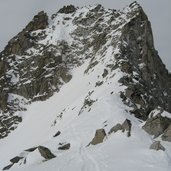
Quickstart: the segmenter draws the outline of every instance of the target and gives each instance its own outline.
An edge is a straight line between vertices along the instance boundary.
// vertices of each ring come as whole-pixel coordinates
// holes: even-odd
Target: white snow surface
[[[154,140],[141,128],[143,123],[128,112],[129,108],[124,105],[120,97],[120,91],[124,91],[125,87],[120,85],[117,81],[124,75],[119,69],[113,70],[108,69],[108,76],[103,79],[102,75],[107,65],[115,62],[113,55],[119,53],[119,49],[108,48],[105,55],[101,61],[92,69],[87,73],[84,73],[90,62],[88,58],[83,64],[72,71],[72,77],[71,81],[61,87],[60,91],[47,100],[42,102],[35,102],[27,106],[27,111],[19,112],[23,120],[14,131],[5,138],[0,140],[0,168],[2,170],[6,166],[10,164],[10,159],[16,156],[25,157],[9,169],[12,171],[96,171],[171,171],[171,148],[170,143],[165,143],[161,142],[165,147],[167,151],[156,151],[148,149]],[[40,43],[44,44],[48,43],[52,44],[58,40],[67,40],[73,42],[69,33],[75,28],[69,20],[67,26],[61,26],[54,30],[52,39],[48,37]],[[109,130],[118,123],[122,124],[127,118],[132,122],[131,136],[127,138],[127,133],[120,131],[108,135]],[[39,145],[44,146],[49,148],[56,158],[47,161],[42,157],[37,149],[32,152],[26,152],[25,150]],[[96,130],[103,128],[107,134],[103,142],[99,144],[87,146],[94,137]],[[59,143],[70,143],[71,146],[69,150],[58,150]],[[84,105],[85,99],[94,100],[92,106]],[[58,131],[62,132],[59,136],[53,137]],[[103,81],[102,85],[99,86],[95,83]],[[119,30],[118,33],[114,32],[113,35],[119,35]],[[100,60],[100,55],[96,58]],[[60,16],[54,21],[54,24]],[[125,12],[130,10],[125,9]]]
[[[11,133],[7,138],[0,140],[0,168],[1,168],[9,164],[9,160],[16,156],[22,156],[26,157],[26,164],[20,163],[22,165],[16,164],[9,170],[20,171],[25,171],[53,171],[57,170],[62,171],[111,171],[115,170],[122,171],[145,171],[169,171],[171,168],[170,157],[167,151],[158,151],[150,150],[149,147],[153,141],[151,137],[141,129],[141,122],[127,112],[127,108],[122,102],[119,96],[119,92],[124,88],[117,83],[122,74],[119,70],[115,70],[115,76],[111,79],[107,79],[100,87],[95,87],[98,75],[100,75],[104,66],[100,65],[96,66],[94,71],[88,74],[84,74],[84,70],[87,68],[88,62],[87,62],[73,71],[73,77],[71,81],[63,86],[60,91],[46,101],[42,102],[35,102],[29,106],[27,111],[22,113],[23,117],[23,121],[16,130]],[[87,146],[94,136],[96,129],[104,128],[107,133],[112,127],[118,123],[122,123],[127,117],[132,123],[131,137],[127,137],[126,134],[119,131],[110,135],[107,135],[103,143],[93,146],[94,145]],[[57,157],[51,160],[45,162],[36,149],[33,153],[24,152],[25,149],[41,145],[48,147]],[[78,115],[85,98],[89,94],[90,99],[95,100],[92,106],[85,108],[80,115]],[[65,151],[58,150],[59,143],[63,143],[65,142],[70,143],[71,147],[69,150]],[[53,136],[57,131],[61,131],[61,135],[54,137]],[[58,117],[62,111],[63,113],[62,118]],[[56,125],[54,122],[56,119]],[[90,92],[94,90],[91,94]]]

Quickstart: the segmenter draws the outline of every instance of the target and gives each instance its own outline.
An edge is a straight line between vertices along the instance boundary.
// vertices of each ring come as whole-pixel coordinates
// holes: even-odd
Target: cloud
[[[78,6],[82,6],[94,4],[101,4],[107,8],[120,9],[132,2],[134,0],[126,0],[128,1],[120,0],[64,0],[0,0],[0,21],[1,25],[0,30],[0,50],[2,50],[9,40],[25,27],[25,26],[33,17],[39,11],[44,10],[51,14],[57,12],[63,5],[72,4]],[[171,15],[171,0],[165,0],[163,1],[159,0],[137,0],[142,6],[144,10],[147,14],[151,22],[154,36],[154,40],[157,51],[158,50],[159,54],[169,70],[171,71],[171,62],[170,58],[171,48],[171,36],[170,32],[171,28],[171,23],[170,19]]]

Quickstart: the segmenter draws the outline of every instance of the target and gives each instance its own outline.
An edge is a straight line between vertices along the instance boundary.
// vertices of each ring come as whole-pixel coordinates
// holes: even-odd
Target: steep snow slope
[[[149,147],[153,141],[150,136],[141,129],[142,124],[139,120],[132,116],[127,112],[127,107],[122,102],[119,96],[119,92],[124,88],[117,83],[122,74],[119,70],[117,70],[109,74],[109,78],[105,80],[103,85],[95,88],[97,77],[103,73],[103,65],[97,65],[92,73],[84,75],[84,72],[87,66],[88,62],[73,71],[73,79],[61,88],[60,92],[56,94],[45,102],[36,102],[29,106],[27,111],[23,113],[23,121],[14,132],[13,132],[6,138],[0,141],[0,156],[1,160],[0,165],[2,167],[9,164],[9,160],[15,156],[20,155],[26,157],[26,164],[23,164],[24,158],[19,164],[15,164],[10,170],[42,170],[48,170],[52,171],[57,170],[88,170],[86,171],[103,170],[109,171],[116,170],[125,170],[129,171],[137,170],[162,171],[167,170],[169,171],[171,167],[170,162],[170,158],[167,153],[168,152],[150,150]],[[106,136],[104,142],[95,146],[91,145],[87,146],[94,136],[96,130],[100,128],[104,128],[107,134],[112,127],[118,123],[123,123],[127,117],[132,122],[131,136],[127,137],[126,133],[119,131]],[[41,162],[44,160],[40,155],[38,151],[36,151],[29,153],[23,151],[29,148],[37,146],[42,145],[50,148],[57,157],[47,162]],[[58,150],[59,143],[62,143],[67,142],[71,144],[71,148],[67,151]],[[79,113],[85,98],[96,101],[91,105],[84,108],[80,114]],[[61,131],[61,135],[54,137],[53,136],[57,131]],[[61,113],[62,111],[62,116],[58,117]]]
[[[39,21],[35,31],[31,26],[26,26],[26,34],[28,27],[31,27],[29,41],[21,36],[23,33],[11,41],[2,54],[1,58],[11,65],[7,70],[7,76],[11,76],[9,80],[8,84],[4,84],[2,90],[9,88],[5,93],[8,97],[7,107],[13,110],[14,105],[9,102],[19,99],[19,109],[15,112],[2,113],[2,116],[8,117],[12,115],[22,117],[22,121],[15,130],[11,132],[8,136],[0,140],[0,169],[8,169],[16,171],[48,171],[69,171],[111,171],[115,170],[120,171],[145,171],[170,171],[171,167],[171,150],[170,143],[162,141],[160,136],[155,139],[144,131],[142,127],[150,116],[149,113],[162,101],[161,105],[165,110],[169,110],[169,102],[165,103],[169,97],[168,85],[163,84],[163,79],[167,80],[167,73],[163,76],[160,71],[166,72],[163,66],[158,66],[158,68],[150,68],[153,63],[153,57],[160,61],[154,54],[152,42],[152,36],[149,32],[148,22],[144,14],[142,14],[138,4],[134,3],[122,11],[104,10],[101,6],[87,7],[80,9],[70,8],[63,8],[62,13],[57,13],[50,19],[48,24],[43,20],[43,26]],[[43,146],[48,148],[56,157],[49,160],[45,157],[43,157],[38,146]],[[156,151],[149,148],[155,140],[160,140],[165,149]],[[16,46],[21,37],[27,45],[27,48]],[[136,86],[143,92],[136,92],[132,93],[127,89]],[[135,117],[135,113],[129,111],[137,110],[146,114]],[[122,128],[112,132],[111,129],[119,123]],[[94,137],[102,140],[102,143],[91,143]],[[99,129],[103,129],[104,136],[96,134]],[[148,77],[160,77],[159,81],[154,78],[151,81]],[[69,143],[69,146],[62,150],[61,147]],[[163,112],[163,115],[171,116],[168,112]],[[30,46],[30,38],[35,44]],[[67,74],[73,77],[66,80]],[[131,40],[132,37],[136,37],[136,41]],[[62,58],[62,62],[58,62],[58,58]],[[141,29],[135,30],[134,25]],[[39,66],[40,61],[43,60],[43,64]],[[156,97],[161,97],[153,103]],[[64,73],[57,75],[62,70]],[[46,14],[42,13],[36,17]],[[47,89],[42,86],[47,85]],[[36,100],[46,100],[44,101],[34,101]],[[72,13],[67,14],[68,10]],[[3,168],[9,165],[9,168]],[[151,60],[149,63],[145,61]],[[21,67],[24,71],[20,71]]]

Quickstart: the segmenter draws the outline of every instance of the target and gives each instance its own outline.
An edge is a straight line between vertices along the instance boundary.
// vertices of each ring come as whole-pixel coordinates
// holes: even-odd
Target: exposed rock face
[[[1,82],[0,92],[2,92],[0,96],[2,96],[0,102],[0,107],[1,111],[5,112],[11,110],[7,107],[10,106],[10,105],[8,101],[9,97],[9,93],[13,93],[24,97],[28,99],[33,98],[33,94],[36,95],[36,93],[40,93],[42,91],[40,87],[40,84],[38,85],[37,86],[38,80],[35,82],[32,82],[32,85],[30,85],[28,80],[31,78],[35,78],[41,73],[44,66],[43,61],[44,61],[40,56],[36,58],[37,60],[36,62],[35,58],[30,59],[26,60],[25,58],[23,59],[22,60],[23,56],[21,55],[27,55],[26,51],[30,48],[34,46],[35,46],[36,42],[32,36],[31,37],[31,32],[38,30],[42,30],[46,28],[48,25],[48,18],[47,14],[42,11],[36,15],[33,19],[19,34],[9,41],[8,45],[5,48],[0,54],[0,76],[2,80]],[[44,58],[49,57],[49,55],[45,53]],[[36,70],[32,69],[34,67],[38,67]],[[46,88],[47,84],[46,82],[44,86]],[[41,84],[43,83],[42,81]]]
[[[130,137],[131,135],[131,129],[132,125],[130,120],[126,119],[122,125],[123,131],[127,130],[125,131],[127,131],[127,136]]]
[[[126,98],[124,101],[128,99],[132,102],[128,104],[134,106],[134,111],[131,112],[137,117],[141,119],[146,120],[149,113],[158,106],[160,106],[165,110],[171,112],[171,76],[168,72],[161,60],[157,52],[154,48],[153,37],[150,23],[147,17],[141,7],[139,7],[139,12],[136,17],[132,19],[129,23],[122,28],[122,32],[120,48],[121,50],[121,55],[118,55],[118,65],[122,68],[120,69],[128,75],[123,77],[120,81],[121,83],[127,86],[127,88],[124,93]],[[137,108],[139,104],[142,108]]]
[[[69,6],[65,6],[58,11],[58,13],[63,13],[67,14],[75,12],[77,10],[75,6],[71,5],[67,5]]]
[[[8,170],[14,165],[12,164],[9,165],[3,168],[3,170]]]
[[[114,133],[120,130],[123,130],[123,128],[121,124],[118,124],[114,126],[110,129],[109,134],[113,133],[114,131]]]
[[[17,156],[13,158],[9,161],[13,163],[17,163],[22,159],[24,158],[22,157]]]
[[[16,164],[22,165],[23,164],[25,165],[27,162],[27,157],[33,152],[38,149],[39,152],[41,156],[45,159],[47,159],[42,161],[44,161],[52,159],[56,157],[47,147],[41,146],[37,146],[39,147],[33,147],[25,150],[21,153],[19,153],[23,155],[21,156],[19,155],[11,159],[10,160],[11,164],[10,164],[3,168],[3,170],[8,170]]]
[[[171,77],[154,48],[153,39],[150,23],[142,8],[135,2],[122,11],[110,10],[105,10],[100,4],[94,7],[90,7],[86,12],[80,13],[78,9],[72,5],[65,6],[50,18],[43,11],[37,14],[33,19],[18,35],[11,39],[6,47],[0,54],[0,138],[5,138],[11,130],[15,129],[17,124],[22,121],[20,117],[15,115],[15,111],[23,111],[27,109],[22,106],[37,100],[45,100],[53,95],[53,93],[59,91],[62,85],[70,81],[72,77],[71,73],[72,69],[82,64],[88,59],[90,59],[89,65],[85,70],[85,74],[89,74],[100,61],[104,62],[109,46],[112,50],[112,57],[115,61],[106,63],[106,67],[101,75],[106,79],[108,74],[117,68],[125,74],[120,80],[120,84],[125,85],[125,91],[121,92],[121,96],[125,104],[132,107],[131,113],[140,119],[146,120],[150,112],[158,106],[160,106],[165,110],[171,112]],[[92,105],[95,101],[84,101],[87,103],[85,107]],[[96,86],[98,87],[102,85],[104,81],[97,81]],[[106,43],[110,40],[111,43]]]
[[[48,18],[47,14],[43,11],[42,11],[35,15],[32,21],[24,28],[22,32],[20,32],[17,36],[10,40],[7,46],[6,46],[4,51],[5,55],[16,54],[16,55],[20,55],[24,54],[26,50],[33,46],[35,44],[33,38],[30,33],[33,31],[40,30],[38,29],[42,30],[45,29],[48,25]]]
[[[119,124],[118,124],[114,126],[110,129],[109,134],[113,133],[114,131],[114,133],[120,130],[123,132],[127,131],[127,136],[130,137],[131,135],[131,129],[132,125],[130,120],[126,119],[122,124],[123,125]]]
[[[161,150],[165,151],[165,148],[161,145],[160,141],[155,141],[155,143],[154,141],[150,147],[150,149],[157,150],[155,151]]]
[[[143,127],[143,129],[151,135],[154,135],[154,137],[158,137],[159,135],[163,134],[166,129],[168,128],[171,122],[171,119],[170,119],[166,117],[162,117],[161,115],[157,115],[157,116],[147,119],[147,121]]]
[[[171,142],[171,123],[168,128],[164,131],[164,133],[161,138],[162,138],[162,140]]]
[[[72,77],[70,73],[68,68],[62,58],[67,52],[67,43],[62,41],[63,42],[58,43],[58,47],[52,45],[46,46],[46,47],[36,42],[39,40],[46,37],[44,29],[48,26],[48,18],[46,13],[40,11],[34,18],[26,27],[26,28],[15,37],[11,39],[5,49],[0,54],[0,79],[1,77],[0,86],[0,111],[3,115],[0,114],[0,138],[6,137],[10,131],[15,129],[17,124],[22,121],[21,117],[13,116],[14,111],[22,111],[26,109],[21,107],[20,108],[20,104],[16,104],[17,101],[21,101],[21,96],[25,104],[29,101],[29,103],[36,100],[45,100],[51,96],[52,96],[54,92],[59,90],[63,83],[68,82]],[[37,36],[36,34],[32,35],[35,31],[39,32]],[[33,50],[26,51],[31,48],[35,49]],[[35,52],[38,51],[39,53]]]
[[[13,168],[13,165],[17,163],[21,160],[23,159],[23,157],[17,156],[11,159],[10,160],[11,164],[10,164],[3,168],[3,170],[9,170],[12,166]]]
[[[95,145],[96,145],[103,142],[104,138],[105,138],[106,134],[104,129],[98,129],[98,131],[97,129],[94,137],[90,143],[90,144]]]
[[[24,151],[31,152],[35,151],[38,147],[33,147],[28,149],[27,149]]]
[[[0,139],[6,137],[10,131],[14,130],[16,128],[15,124],[17,124],[22,121],[22,118],[18,116],[2,115],[0,115]]]
[[[38,146],[38,149],[42,157],[43,157],[48,160],[49,160],[56,157],[47,147],[42,146]]]
[[[59,148],[58,146],[58,150],[66,150],[70,149],[70,143],[65,143],[67,144],[61,144]]]
[[[52,137],[56,137],[60,135],[62,133],[59,131]]]

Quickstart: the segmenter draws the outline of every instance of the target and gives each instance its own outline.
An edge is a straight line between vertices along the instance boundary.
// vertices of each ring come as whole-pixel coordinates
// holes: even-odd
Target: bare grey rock
[[[15,164],[11,164],[3,168],[3,170],[8,170]]]
[[[58,11],[58,13],[63,13],[67,14],[75,12],[77,9],[76,7],[72,5],[67,5],[69,6],[65,6]]]
[[[103,32],[105,33],[101,33],[98,35],[96,35],[92,38],[94,39],[92,43],[94,47],[94,51],[97,52],[101,47],[103,45],[106,43],[107,39],[106,37],[107,33]]]
[[[59,131],[52,137],[56,137],[60,135],[62,133]]]
[[[104,129],[98,129],[98,131],[97,129],[94,137],[90,143],[90,144],[95,145],[96,145],[103,142],[104,139],[106,135],[106,133]]]
[[[22,158],[23,160],[23,157],[17,156],[15,157],[11,159],[10,158],[10,162],[14,163],[18,163]]]
[[[132,125],[130,120],[127,119],[123,122],[122,127],[124,132],[126,129],[127,133],[127,136],[130,137],[131,135],[131,129]]]
[[[87,108],[89,108],[90,111],[92,109],[90,107],[97,101],[92,99],[91,100],[90,95],[92,93],[88,92],[91,93],[87,95],[84,101],[83,105],[80,110],[78,115],[79,115]]]
[[[171,142],[171,123],[168,128],[165,130],[163,135],[161,136],[162,140]]]
[[[48,160],[52,159],[56,157],[47,147],[42,146],[38,146],[38,149],[42,157],[43,157]]]
[[[127,97],[132,100],[135,104],[138,104],[142,106],[142,108],[145,104],[145,103],[141,95],[142,94],[141,90],[135,87],[133,87],[129,86],[125,91],[125,93],[126,97]]]
[[[130,63],[128,62],[123,62],[119,65],[121,65],[121,69],[122,71],[127,73],[130,74],[132,73],[132,67]]]
[[[110,129],[109,134],[110,134],[114,132],[114,133],[120,130],[123,132],[127,131],[127,136],[130,137],[131,135],[131,129],[132,125],[130,120],[126,119],[122,124],[119,124],[119,123],[115,125],[115,126]]]
[[[122,30],[122,40],[120,45],[121,51],[121,55],[117,55],[118,64],[121,69],[127,75],[122,79],[120,79],[120,82],[127,87],[124,93],[123,100],[128,105],[134,108],[134,115],[140,119],[145,120],[148,118],[149,113],[153,110],[158,106],[161,106],[165,111],[171,112],[171,91],[169,87],[171,86],[171,76],[163,63],[160,58],[157,52],[154,48],[153,36],[150,23],[146,15],[141,7],[139,5],[139,11],[137,16],[126,25]],[[137,108],[138,104],[142,107]],[[142,25],[142,27],[139,26]]]
[[[120,130],[123,130],[123,128],[121,124],[117,124],[111,128],[109,132],[109,134],[113,133],[114,131],[114,133]]]
[[[21,55],[28,49],[32,46],[34,45],[32,38],[30,34],[31,31],[35,31],[41,29],[41,30],[46,28],[48,25],[48,18],[47,14],[43,11],[42,11],[35,15],[33,19],[19,34],[9,41],[7,46],[5,48],[4,52],[7,54],[14,54]]]
[[[14,124],[17,124],[21,122],[22,120],[22,118],[18,116],[12,116],[14,115],[9,116],[3,115],[0,114],[0,139],[6,137],[10,131],[14,130],[15,128]]]
[[[27,149],[24,151],[31,152],[35,151],[38,147],[33,147],[28,149]]]
[[[165,151],[165,148],[161,145],[160,141],[155,141],[155,143],[154,141],[150,147],[150,149],[156,150],[156,151],[160,150]]]
[[[162,134],[163,134],[166,129],[167,129],[171,122],[171,119],[170,119],[166,117],[162,117],[161,115],[157,115],[157,116],[147,119],[146,123],[145,124],[142,128],[148,133],[151,135],[155,136],[153,137],[157,137]]]
[[[108,70],[106,69],[104,69],[104,71],[102,75],[103,79],[104,78],[108,75]]]
[[[58,146],[58,150],[66,150],[70,149],[70,143],[65,143],[67,144],[61,144],[59,148]]]

